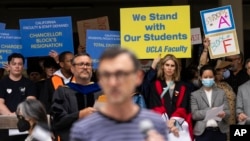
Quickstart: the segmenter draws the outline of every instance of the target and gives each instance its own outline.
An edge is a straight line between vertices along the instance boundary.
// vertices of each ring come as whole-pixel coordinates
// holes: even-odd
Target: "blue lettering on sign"
[[[230,35],[229,34],[225,36],[222,35],[212,42],[211,43],[211,48],[213,51],[214,53],[217,49],[220,45],[221,45],[222,41],[228,38],[230,38]]]
[[[162,52],[162,46],[156,47],[158,46],[150,46],[146,47],[146,53],[153,53]]]
[[[134,21],[145,21],[146,20],[146,16],[145,15],[137,14],[133,14],[132,16]]]
[[[145,25],[145,28],[148,32],[148,30],[152,31],[150,30],[165,30],[166,29],[164,24],[160,23],[154,23],[151,25]]]
[[[124,34],[124,41],[128,42],[133,41],[131,42],[136,41],[140,41],[138,40],[142,37],[140,36],[134,36],[126,34],[125,36]]]

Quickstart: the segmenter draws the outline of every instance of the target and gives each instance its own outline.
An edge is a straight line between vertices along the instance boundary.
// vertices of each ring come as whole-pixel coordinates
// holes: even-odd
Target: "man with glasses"
[[[134,54],[127,50],[117,47],[107,49],[102,55],[99,60],[99,67],[97,72],[98,74],[99,83],[106,97],[106,103],[104,106],[100,107],[98,111],[83,119],[75,123],[71,130],[70,139],[72,141],[140,141],[154,141],[161,141],[166,140],[167,127],[160,115],[152,112],[145,109],[140,109],[138,105],[133,102],[132,95],[139,84],[140,80],[139,72],[140,66],[138,61]],[[148,120],[152,122],[154,131],[149,129],[148,134],[143,132],[147,132],[148,127],[146,130],[139,131],[139,125],[143,120]]]
[[[55,92],[54,92],[51,109],[52,123],[52,127],[57,137],[60,138],[60,141],[69,141],[69,132],[72,125],[76,120],[83,118],[96,111],[93,107],[95,100],[99,96],[100,92],[100,88],[95,82],[91,82],[92,72],[92,61],[91,57],[87,54],[80,54],[73,57],[71,61],[71,70],[75,78],[75,82],[71,82],[63,86],[59,86]]]
[[[246,72],[246,69],[243,67],[244,63],[244,59],[242,53],[239,54],[230,56],[228,56],[226,57],[226,61],[230,61],[231,62],[230,75],[227,79],[224,80],[233,88],[233,89],[236,94],[238,90],[238,88],[239,86],[249,80],[249,78]]]

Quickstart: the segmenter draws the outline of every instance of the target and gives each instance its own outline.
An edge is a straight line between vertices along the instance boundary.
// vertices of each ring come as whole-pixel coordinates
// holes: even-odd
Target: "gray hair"
[[[20,113],[24,118],[28,119],[31,119],[35,121],[35,122],[39,122],[46,123],[48,122],[45,108],[44,107],[40,101],[35,99],[28,99],[24,101],[19,104],[17,108],[16,113],[17,114],[19,115]]]

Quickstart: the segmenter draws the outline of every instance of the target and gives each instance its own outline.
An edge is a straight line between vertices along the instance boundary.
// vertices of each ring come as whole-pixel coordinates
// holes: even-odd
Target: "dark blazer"
[[[227,120],[228,120],[230,113],[230,112],[227,100],[225,93],[222,89],[218,88],[215,86],[213,86],[212,91],[212,97],[211,101],[212,105],[210,108],[206,94],[203,87],[202,87],[198,90],[191,93],[191,107],[192,117],[195,122],[194,129],[194,135],[198,135],[197,136],[201,135],[204,131],[205,130],[207,121],[204,121],[206,114],[207,110],[209,110],[214,107],[218,107],[224,104],[224,108],[223,109],[226,114],[226,115],[221,121],[217,121],[219,128],[222,133],[226,133],[229,132],[229,125]]]

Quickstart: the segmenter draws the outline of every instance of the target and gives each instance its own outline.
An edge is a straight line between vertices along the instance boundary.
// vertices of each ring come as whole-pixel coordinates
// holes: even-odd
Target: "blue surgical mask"
[[[230,72],[227,68],[223,73],[223,78],[226,79],[230,77]]]
[[[203,86],[208,87],[212,87],[214,84],[215,83],[214,78],[205,78],[207,79],[202,79],[202,82]]]

